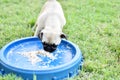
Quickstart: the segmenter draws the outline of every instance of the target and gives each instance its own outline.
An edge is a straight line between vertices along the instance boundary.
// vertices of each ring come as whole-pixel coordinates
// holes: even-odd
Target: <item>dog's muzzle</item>
[[[48,52],[52,52],[56,50],[57,46],[58,45],[52,44],[48,44],[44,42],[43,41],[43,46],[44,50]]]

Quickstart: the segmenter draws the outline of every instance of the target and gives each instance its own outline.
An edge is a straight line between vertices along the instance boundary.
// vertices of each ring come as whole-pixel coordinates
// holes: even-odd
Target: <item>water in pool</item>
[[[32,57],[35,58],[32,60],[37,59],[37,61],[35,62],[30,59],[30,57],[28,57],[30,52],[34,51],[43,50],[42,45],[39,41],[32,41],[28,42],[30,41],[21,43],[18,44],[13,46],[9,49],[7,53],[6,58],[10,64],[18,68],[27,69],[34,70],[38,69],[36,70],[42,69],[55,67],[66,63],[70,62],[74,56],[74,54],[72,53],[74,53],[71,46],[70,45],[61,43],[58,47],[57,50],[52,53],[50,53],[48,54],[52,57],[50,57],[46,55],[46,56],[42,54],[37,54],[36,57]],[[22,54],[25,53],[25,55]],[[27,53],[28,51],[28,55]]]

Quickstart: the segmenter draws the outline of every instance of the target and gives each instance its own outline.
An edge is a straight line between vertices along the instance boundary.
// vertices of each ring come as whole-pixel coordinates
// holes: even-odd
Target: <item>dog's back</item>
[[[56,13],[54,12],[58,13],[62,13],[63,14],[62,8],[59,2],[55,0],[48,0],[45,4],[42,9],[42,12],[46,11],[44,12]]]
[[[45,17],[53,15],[58,15],[60,17],[62,24],[63,27],[66,23],[66,22],[62,8],[59,2],[55,0],[48,0],[44,5],[40,13],[41,14],[45,14],[47,16]]]
[[[44,50],[51,52],[54,52],[52,51],[56,50],[57,47],[60,43],[62,38],[66,37],[65,36],[62,31],[62,29],[66,22],[66,19],[65,19],[63,11],[61,6],[60,3],[55,0],[47,0],[47,1],[44,5],[41,11],[37,21],[36,23],[37,29],[36,27],[36,31],[34,35],[34,36],[38,36],[39,40],[40,38],[43,44]]]

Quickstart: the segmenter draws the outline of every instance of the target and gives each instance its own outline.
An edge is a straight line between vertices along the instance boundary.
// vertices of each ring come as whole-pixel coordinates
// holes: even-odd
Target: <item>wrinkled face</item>
[[[51,52],[55,51],[58,45],[60,44],[62,36],[61,38],[61,34],[58,34],[54,32],[48,32],[50,31],[46,32],[48,31],[44,31],[40,32],[41,33],[37,36],[41,39],[43,46],[43,47],[45,51]]]

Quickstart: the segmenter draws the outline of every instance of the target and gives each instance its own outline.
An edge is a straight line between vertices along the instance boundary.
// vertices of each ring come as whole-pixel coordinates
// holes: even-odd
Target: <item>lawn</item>
[[[82,70],[79,75],[74,78],[69,80],[120,80],[120,0],[57,0],[62,4],[67,22],[63,30],[68,36],[68,39],[78,45],[81,50],[84,57],[84,62]],[[41,8],[45,0],[0,0],[0,49],[6,44],[16,39],[23,38],[23,37],[32,36],[33,32],[32,31],[32,27],[34,24],[37,18]],[[5,76],[0,76],[0,80],[21,80],[19,77],[19,79],[13,75],[7,75]]]

